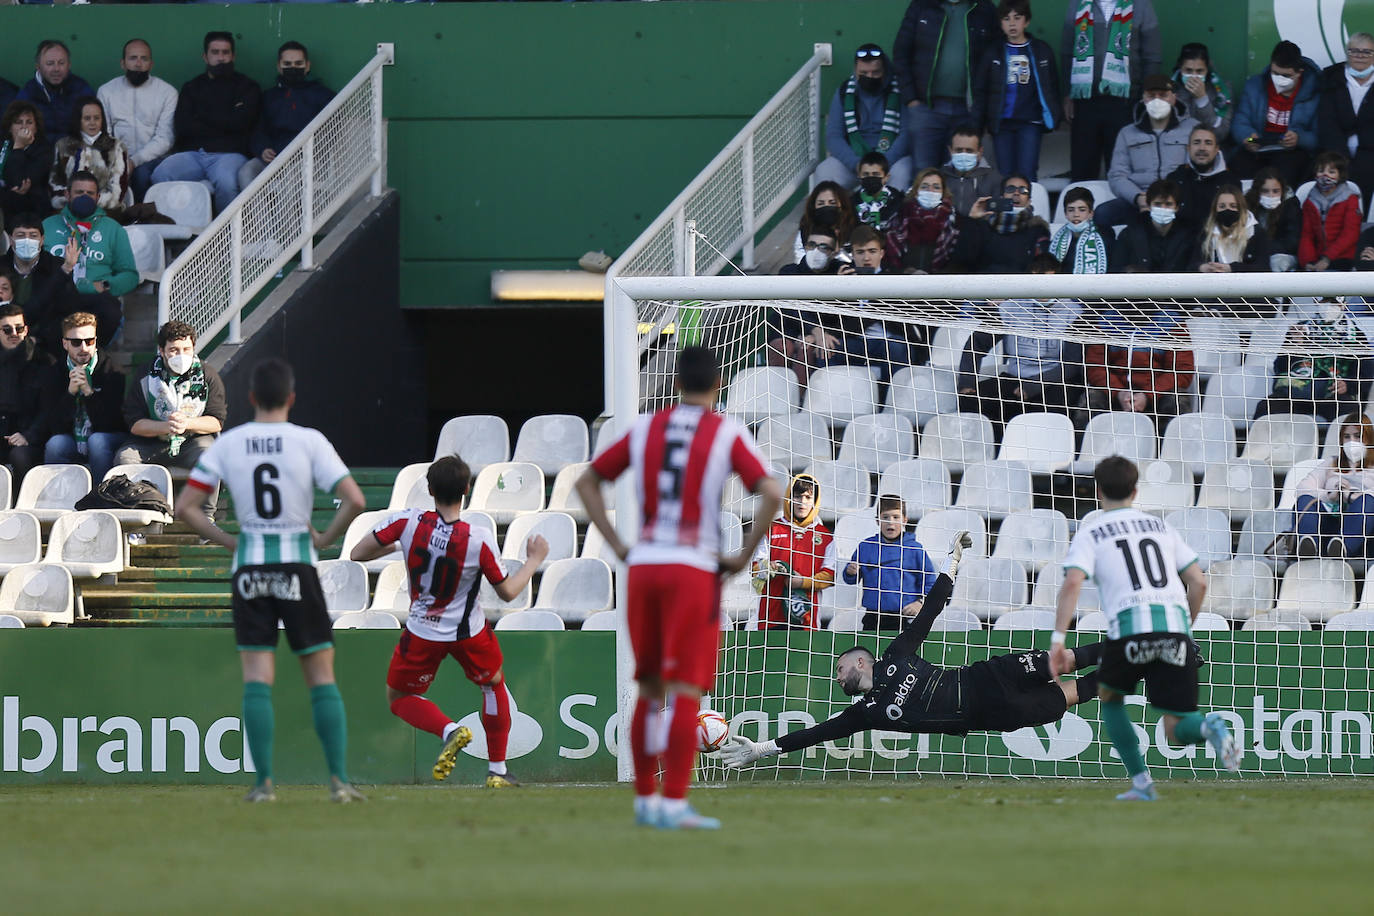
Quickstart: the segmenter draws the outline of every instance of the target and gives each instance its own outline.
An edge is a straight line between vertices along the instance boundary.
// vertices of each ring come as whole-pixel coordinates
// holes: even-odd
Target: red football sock
[[[483,704],[481,719],[486,739],[488,760],[492,763],[502,763],[506,760],[508,738],[511,728],[511,712],[512,700],[503,680],[500,684],[482,686]]]
[[[669,723],[667,748],[664,755],[663,798],[668,799],[685,799],[690,782],[698,743],[698,717],[700,706],[700,698],[678,693],[669,695],[668,706]]]
[[[647,796],[656,793],[658,785],[659,755],[649,751],[652,741],[650,731],[656,728],[660,713],[659,701],[640,695],[633,712],[630,732],[636,796]]]
[[[407,695],[398,698],[390,704],[390,708],[393,713],[415,728],[434,734],[442,738],[444,729],[452,721],[436,704],[420,696]]]

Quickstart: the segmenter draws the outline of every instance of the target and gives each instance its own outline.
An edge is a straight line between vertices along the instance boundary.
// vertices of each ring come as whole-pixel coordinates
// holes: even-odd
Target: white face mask
[[[1086,229],[1090,221],[1086,219],[1079,223],[1068,223],[1067,225],[1070,231],[1075,234],[1080,233]]]
[[[1347,459],[1351,462],[1357,464],[1362,463],[1367,451],[1366,445],[1361,441],[1347,441],[1342,444],[1342,449]]]
[[[28,238],[13,239],[13,245],[15,252],[19,259],[26,261],[30,261],[38,257],[41,250],[41,243],[38,239]]]
[[[1277,195],[1263,195],[1258,198],[1260,205],[1265,209],[1270,210],[1277,209],[1282,203],[1282,194]]]
[[[1150,208],[1150,215],[1152,220],[1159,225],[1167,225],[1171,223],[1175,220],[1176,214],[1176,210],[1166,207],[1160,207],[1156,206]]]
[[[1271,72],[1271,80],[1275,90],[1280,93],[1286,92],[1292,88],[1295,83],[1295,78],[1277,74]]]
[[[922,190],[917,192],[917,201],[920,206],[927,209],[932,209],[938,207],[944,198],[940,192]]]
[[[1337,321],[1344,315],[1344,309],[1342,305],[1338,303],[1326,303],[1321,305],[1320,312],[1323,321],[1332,322]]]
[[[179,375],[183,374],[190,369],[194,358],[194,354],[179,353],[167,358],[165,361],[168,367],[174,374]]]
[[[821,271],[827,267],[831,258],[830,254],[819,249],[813,249],[805,252],[805,261],[808,267],[813,271]]]
[[[1145,104],[1145,108],[1148,116],[1154,120],[1162,120],[1168,117],[1174,108],[1167,100],[1160,98],[1154,98],[1149,100]]]

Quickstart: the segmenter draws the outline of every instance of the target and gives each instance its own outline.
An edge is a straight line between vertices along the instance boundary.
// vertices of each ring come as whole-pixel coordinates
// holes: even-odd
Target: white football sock
[[[459,727],[457,723],[453,722],[449,722],[443,729],[442,740],[447,742],[454,730],[455,730]]]
[[[502,761],[503,762],[489,762],[489,772],[498,775],[506,776],[507,770],[506,762]]]

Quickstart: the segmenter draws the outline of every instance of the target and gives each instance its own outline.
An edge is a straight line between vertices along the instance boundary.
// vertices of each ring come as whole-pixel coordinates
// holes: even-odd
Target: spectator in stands
[[[1374,36],[1366,32],[1356,32],[1346,40],[1346,61],[1332,64],[1324,70],[1318,108],[1319,145],[1322,149],[1344,151],[1350,156],[1350,178],[1359,186],[1367,205],[1374,190],[1374,100],[1365,105],[1369,90],[1374,83]]]
[[[1109,271],[1112,247],[1116,236],[1110,229],[1104,233],[1098,229],[1093,219],[1095,198],[1087,187],[1077,186],[1064,191],[1064,211],[1067,222],[1056,231],[1050,241],[1049,252],[1060,264],[1060,272],[1076,274],[1101,274]]]
[[[1030,201],[1030,182],[1024,175],[1012,174],[1005,179],[1001,199],[982,198],[975,203],[968,217],[960,221],[960,230],[951,261],[966,273],[1027,273],[1034,257],[1046,251],[1050,240],[1048,226],[1043,219],[1034,213]]]
[[[97,93],[109,120],[108,130],[123,143],[128,151],[132,170],[129,182],[137,201],[141,201],[152,181],[152,173],[172,148],[174,137],[174,119],[178,96],[174,87],[152,74],[153,59],[150,45],[145,40],[136,38],[125,43],[121,60],[122,75],[103,84]]]
[[[1220,138],[1212,128],[1196,124],[1189,133],[1187,161],[1171,172],[1167,177],[1179,185],[1181,195],[1179,213],[1194,221],[1200,221],[1221,187],[1239,183],[1227,169],[1225,159],[1220,147]]]
[[[192,327],[180,321],[169,321],[160,327],[157,336],[158,352],[144,374],[128,386],[123,405],[123,416],[132,434],[116,455],[116,464],[154,463],[170,467],[191,468],[222,430],[227,417],[225,388],[216,370],[204,364],[196,354],[197,335]],[[217,488],[206,496],[205,511],[212,519],[217,500]]]
[[[863,156],[858,167],[859,188],[853,199],[857,222],[861,225],[867,225],[880,232],[886,232],[897,222],[904,199],[903,192],[890,185],[887,158],[880,152],[870,152]]]
[[[1248,208],[1269,240],[1270,258],[1270,269],[1274,271],[1291,271],[1297,267],[1297,250],[1301,233],[1301,205],[1277,169],[1268,168],[1258,171],[1246,196]]]
[[[837,245],[835,253],[839,253],[848,243],[849,235],[857,223],[857,216],[851,196],[838,183],[827,181],[817,185],[807,198],[800,222],[799,232],[794,241],[794,256],[797,263],[801,262],[806,256],[805,242],[816,229],[829,230],[834,234]]]
[[[1195,363],[1186,325],[1178,313],[1167,309],[1123,307],[1109,307],[1099,313],[1096,323],[1102,339],[1111,340],[1111,344],[1093,343],[1085,347],[1084,358],[1087,387],[1086,405],[1092,414],[1110,410],[1150,414],[1158,428],[1163,429],[1169,419],[1192,409],[1192,396],[1186,392],[1193,382]]]
[[[1374,270],[1374,223],[1363,229],[1357,241],[1357,256],[1353,269],[1363,271]]]
[[[1302,269],[1311,271],[1350,270],[1353,266],[1361,221],[1358,195],[1353,192],[1346,180],[1348,161],[1344,153],[1327,150],[1317,155],[1315,162],[1316,181],[1302,207],[1302,225],[1298,251],[1298,263]]]
[[[1299,322],[1289,329],[1283,349],[1273,363],[1274,386],[1270,396],[1261,401],[1255,411],[1255,419],[1270,414],[1294,413],[1316,416],[1329,423],[1339,415],[1360,411],[1374,377],[1374,354],[1370,353],[1367,339],[1340,296],[1319,300],[1317,316]]]
[[[71,72],[69,50],[61,41],[46,39],[39,43],[35,57],[36,73],[20,90],[16,98],[30,102],[40,111],[50,138],[54,142],[64,136],[73,122],[73,114],[78,100],[95,96],[96,92],[85,80]]]
[[[799,474],[792,479],[781,515],[772,522],[768,537],[760,543],[751,563],[751,579],[755,592],[761,595],[758,610],[758,629],[820,629],[818,601],[821,591],[834,585],[834,558],[831,554],[832,534],[819,518],[820,494],[819,483],[810,474]]]
[[[887,234],[885,241],[887,269],[891,272],[922,274],[941,272],[949,262],[959,235],[958,218],[947,192],[945,179],[941,171],[928,167],[917,176],[912,193],[904,201],[899,219]]]
[[[939,573],[922,544],[906,529],[907,519],[904,501],[897,495],[883,494],[878,496],[876,508],[880,532],[860,542],[841,573],[845,584],[862,583],[861,607],[866,611],[861,624],[864,630],[890,631],[902,629],[908,621],[919,613],[925,597]]]
[[[152,182],[209,180],[214,188],[213,194],[216,211],[224,210],[239,192],[238,171],[246,163],[250,136],[260,108],[260,90],[255,82],[234,70],[235,44],[231,32],[211,31],[203,39],[203,57],[207,71],[182,85],[174,120],[176,152],[166,158],[153,172]]]
[[[993,4],[987,0],[911,0],[893,44],[893,57],[902,99],[909,109],[913,171],[937,165],[955,127],[978,120],[966,104],[970,88],[969,74],[988,48],[1001,38]]]
[[[837,88],[831,103],[826,123],[826,141],[827,157],[817,168],[813,177],[816,182],[830,181],[852,189],[861,157],[869,153],[882,153],[892,166],[888,181],[902,191],[910,187],[912,174],[909,110],[903,103],[896,75],[888,69],[886,56],[877,44],[867,43],[856,49],[853,74]]]
[[[1134,121],[1132,101],[1141,95],[1147,75],[1159,73],[1162,58],[1159,25],[1151,0],[1073,0],[1067,5],[1060,47],[1063,63],[1063,84],[1069,92],[1062,107],[1071,124],[1071,178],[1078,180],[1098,179],[1102,166],[1111,164],[1118,133]],[[1163,172],[1145,181],[1163,176]]]
[[[846,351],[860,357],[872,370],[878,381],[885,384],[897,370],[927,361],[929,351],[925,325],[917,322],[883,321],[874,319],[856,323],[857,338],[846,340]],[[884,241],[881,235],[870,226],[859,225],[851,237],[854,265],[853,273],[857,275],[870,275],[883,273]],[[862,300],[860,305],[867,306],[867,302]]]
[[[29,336],[23,308],[15,302],[0,308],[0,462],[12,465],[16,486],[30,469],[40,461],[44,444],[44,424],[42,406],[42,383],[45,370],[51,363],[51,359]]]
[[[998,166],[1003,173],[1023,173],[1033,181],[1037,179],[1042,134],[1056,129],[1064,119],[1057,69],[1052,50],[1048,43],[1025,32],[1032,15],[1029,0],[1002,0],[996,8],[1005,41],[991,44],[976,63],[972,73],[972,117],[992,135]]]
[[[66,207],[43,222],[43,236],[49,252],[64,259],[64,271],[68,261],[72,264],[69,274],[75,287],[79,310],[96,314],[99,324],[101,346],[107,346],[122,325],[123,315],[120,297],[132,291],[139,283],[139,274],[126,230],[100,208],[97,202],[99,187],[95,175],[80,170],[71,176]],[[70,252],[74,245],[78,249],[74,259]]]
[[[124,209],[124,200],[131,172],[127,150],[122,142],[109,133],[103,106],[93,95],[82,100],[73,110],[74,121],[68,134],[56,142],[54,149],[54,159],[49,185],[52,190],[52,208],[59,209],[65,205],[69,183],[75,173],[86,172],[94,176],[98,184],[98,206],[116,220]]]
[[[11,256],[9,260],[15,301],[25,308],[30,332],[49,353],[60,352],[60,321],[63,316],[80,309],[79,297],[71,277],[76,265],[77,251],[65,260],[48,252],[45,247],[42,220],[31,212],[11,219]]]
[[[1178,209],[1179,187],[1167,178],[1152,183],[1146,191],[1147,210],[1138,215],[1119,235],[1112,251],[1112,272],[1179,272],[1187,270],[1197,239],[1194,227],[1186,218],[1179,219]]]
[[[959,366],[959,410],[984,414],[998,431],[1007,421],[1024,412],[1049,411],[1067,414],[1070,406],[1081,399],[1081,349],[1063,338],[1082,312],[1082,303],[1072,299],[1039,299],[1019,298],[1000,301],[996,305],[1001,323],[1009,332],[996,336],[979,330],[970,337]],[[1000,341],[1003,345],[1004,361],[998,376],[978,382],[976,370],[980,360]],[[1060,263],[1052,255],[1042,254],[1034,257],[1029,269],[1036,274],[1059,273]]]
[[[823,316],[813,311],[788,308],[782,308],[771,314],[767,334],[767,364],[788,368],[796,374],[801,385],[805,386],[813,369],[833,365],[843,365],[851,362],[848,346],[849,338],[862,335],[862,320],[851,316]],[[815,227],[806,238],[804,255],[799,263],[786,265],[779,271],[780,275],[852,275],[854,271],[852,264],[841,258],[835,230],[828,227]]]
[[[1325,460],[1297,484],[1294,529],[1298,536],[1297,551],[1299,558],[1322,556],[1339,558],[1367,556],[1370,536],[1374,534],[1374,474],[1368,460],[1374,452],[1374,423],[1363,413],[1356,411],[1342,417],[1339,434],[1340,450],[1335,457]]]
[[[1210,273],[1233,272],[1266,272],[1271,269],[1269,239],[1250,213],[1243,194],[1238,184],[1226,184],[1217,190],[1209,212],[1201,228],[1200,243],[1196,251],[1193,266],[1197,271]]]
[[[260,114],[250,142],[251,157],[238,171],[239,188],[247,187],[273,160],[333,99],[335,93],[317,80],[309,79],[311,64],[306,47],[297,41],[288,41],[279,48],[277,60],[278,77],[275,85],[262,93]]]
[[[1159,73],[1145,78],[1143,102],[1138,108],[1135,121],[1119,130],[1112,153],[1108,179],[1116,199],[1098,202],[1095,212],[1095,220],[1104,232],[1116,225],[1129,224],[1134,213],[1148,209],[1146,191],[1150,184],[1167,176],[1186,161],[1190,133],[1196,123],[1190,118],[1180,117],[1172,83]]]
[[[958,216],[967,216],[978,199],[996,195],[1002,187],[1002,175],[990,165],[984,157],[980,129],[966,123],[955,128],[949,147],[950,157],[940,169],[940,174],[945,178],[945,191]]]
[[[66,357],[49,368],[44,384],[46,431],[49,435],[44,451],[44,463],[88,463],[94,482],[99,483],[114,463],[116,452],[127,438],[122,409],[125,392],[125,377],[97,347],[97,318],[90,313],[76,312],[62,320],[62,344]]]
[[[1232,90],[1230,84],[1213,70],[1207,45],[1197,42],[1189,42],[1182,47],[1175,69],[1171,77],[1176,97],[1185,107],[1184,115],[1213,130],[1223,142],[1229,141],[1232,116]]]
[[[1322,76],[1315,63],[1304,57],[1297,45],[1290,41],[1281,41],[1274,47],[1268,68],[1246,80],[1231,127],[1232,137],[1238,147],[1232,159],[1232,167],[1238,177],[1251,179],[1259,169],[1268,166],[1279,169],[1289,185],[1296,185],[1308,172],[1311,157],[1318,147],[1317,119]]]
[[[8,106],[0,123],[0,148],[3,152],[3,160],[0,164],[0,211],[9,214],[29,212],[47,213],[50,209],[47,183],[49,170],[52,160],[52,149],[46,138],[42,115],[34,105],[26,101],[15,101]]]
[[[0,307],[10,305],[14,299],[14,281],[10,274],[0,269]]]

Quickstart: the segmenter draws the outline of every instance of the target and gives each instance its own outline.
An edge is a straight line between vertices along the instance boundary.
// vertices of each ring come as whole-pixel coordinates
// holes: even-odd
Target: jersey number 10
[[[1156,589],[1164,588],[1168,582],[1167,571],[1161,548],[1153,538],[1143,538],[1137,543],[1140,563],[1132,552],[1130,542],[1125,538],[1114,541],[1115,545],[1121,552],[1134,591],[1140,591],[1142,587],[1140,573],[1142,569],[1150,586]]]

